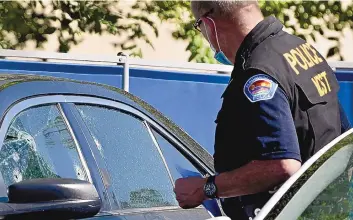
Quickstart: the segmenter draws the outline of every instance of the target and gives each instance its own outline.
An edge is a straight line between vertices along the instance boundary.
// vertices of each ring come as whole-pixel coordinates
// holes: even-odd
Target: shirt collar
[[[273,16],[269,16],[257,24],[247,35],[244,39],[239,48],[236,55],[236,65],[243,65],[244,59],[244,58],[247,59],[247,57],[256,47],[258,45],[270,36],[274,35],[281,31],[283,28],[283,24]]]

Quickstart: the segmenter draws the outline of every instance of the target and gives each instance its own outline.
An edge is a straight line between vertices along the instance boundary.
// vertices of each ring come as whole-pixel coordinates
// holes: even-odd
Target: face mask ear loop
[[[212,45],[210,41],[210,40],[207,29],[205,23],[204,25],[205,29],[207,38],[211,48],[214,53],[216,53],[216,51]]]
[[[219,40],[218,39],[218,35],[215,23],[213,19],[209,17],[206,17],[211,20],[214,25],[216,37],[217,44],[220,51],[222,51],[220,47]],[[207,30],[206,28],[206,32],[207,34]],[[208,35],[207,36],[208,38]]]
[[[205,24],[206,23],[203,24],[206,32],[206,35],[209,41],[210,41],[208,34],[207,28]]]

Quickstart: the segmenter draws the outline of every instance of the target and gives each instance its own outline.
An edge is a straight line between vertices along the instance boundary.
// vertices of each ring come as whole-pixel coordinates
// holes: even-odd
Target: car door
[[[113,214],[116,218],[131,219],[166,219],[170,220],[183,219],[207,219],[211,217],[207,210],[203,206],[186,210],[179,207],[173,191],[175,180],[183,175],[180,170],[191,171],[196,175],[203,175],[207,170],[186,147],[177,142],[170,133],[159,126],[156,122],[137,110],[125,104],[98,98],[78,97],[65,98],[71,106],[63,111],[75,118],[88,141],[96,162],[106,191],[105,195],[106,206],[110,208],[103,214]],[[113,216],[106,216],[109,220]]]
[[[91,182],[96,186],[103,203],[101,211],[97,218],[120,219],[208,219],[211,215],[201,206],[195,209],[183,210],[178,205],[173,190],[174,182],[178,176],[176,165],[190,171],[194,171],[198,176],[210,172],[188,149],[173,138],[171,134],[164,130],[155,122],[135,109],[123,104],[104,99],[79,96],[50,95],[27,99],[14,104],[7,112],[3,119],[0,134],[0,164],[1,179],[0,196],[4,202],[7,196],[6,187],[15,182],[27,179],[40,178],[60,178],[64,177],[82,179]]]
[[[303,220],[326,219],[353,219],[353,180],[352,176],[353,168],[353,128],[330,143],[322,149],[303,165],[301,169],[282,186],[263,208],[255,219],[269,219],[284,220],[298,219]]]

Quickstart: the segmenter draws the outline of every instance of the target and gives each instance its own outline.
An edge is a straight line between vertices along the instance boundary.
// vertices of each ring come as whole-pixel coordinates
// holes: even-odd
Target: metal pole
[[[116,55],[118,55],[118,65],[120,65],[122,64],[124,69],[122,77],[122,87],[124,91],[129,92],[129,66],[128,55],[126,55],[121,52],[120,52]]]
[[[126,60],[124,64],[124,69],[123,84],[123,89],[127,92],[129,92],[129,62],[127,54],[126,56]]]

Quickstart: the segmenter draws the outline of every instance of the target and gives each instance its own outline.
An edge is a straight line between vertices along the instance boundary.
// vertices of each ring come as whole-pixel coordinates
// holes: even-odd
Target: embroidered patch
[[[253,76],[245,83],[244,88],[244,93],[247,98],[252,102],[255,102],[263,100],[267,100],[272,99],[278,87],[278,85],[270,76],[263,74],[259,74],[254,76]]]

